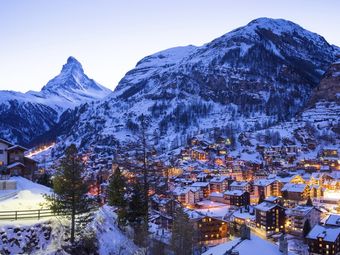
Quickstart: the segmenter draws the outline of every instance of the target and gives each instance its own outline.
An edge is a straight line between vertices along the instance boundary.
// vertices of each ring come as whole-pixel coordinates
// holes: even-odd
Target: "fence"
[[[49,209],[40,209],[36,210],[29,210],[9,211],[0,211],[0,221],[5,220],[11,220],[30,219],[38,219],[38,220],[45,217],[51,217],[61,215],[57,213],[55,213]]]

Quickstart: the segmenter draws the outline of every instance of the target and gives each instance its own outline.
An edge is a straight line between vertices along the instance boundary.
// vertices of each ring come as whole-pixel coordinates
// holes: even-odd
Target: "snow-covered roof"
[[[242,212],[241,213],[240,209],[235,211],[234,213],[233,211],[232,217],[233,217],[246,220],[248,219],[251,220],[255,220],[255,214],[252,214],[251,216],[250,212],[245,210],[245,208],[242,208]],[[252,213],[254,209],[251,207],[250,206],[250,210]]]
[[[209,183],[207,182],[195,182],[190,186],[193,187],[205,187],[209,186]]]
[[[226,176],[217,176],[213,178],[209,181],[212,182],[222,182],[228,179],[228,177]]]
[[[276,181],[272,179],[268,180],[270,179],[259,179],[254,181],[254,186],[266,186],[270,185]]]
[[[13,167],[20,166],[24,167],[26,166],[22,163],[20,162],[16,162],[14,163],[13,163],[7,166],[8,169],[15,168]]]
[[[8,141],[0,138],[0,143],[3,143],[9,146],[12,146],[12,144]]]
[[[307,238],[312,239],[322,238],[325,241],[331,242],[335,242],[339,236],[340,234],[340,228],[338,227],[334,227],[317,225],[308,233]]]
[[[310,206],[299,205],[291,209],[287,210],[287,214],[292,215],[304,215],[304,216],[306,215],[314,209],[312,208],[316,208],[312,206]]]
[[[268,211],[276,207],[277,205],[277,204],[265,201],[255,206],[255,209],[262,211]]]
[[[179,195],[183,195],[191,191],[194,192],[200,191],[199,190],[199,188],[195,187],[176,187],[173,191],[172,190],[173,194],[178,196]]]
[[[211,194],[210,192],[210,197],[223,197],[223,193],[216,192],[212,192]]]
[[[301,192],[299,193],[303,192],[308,185],[306,184],[298,184],[288,183],[283,186],[282,191],[295,192]]]
[[[22,146],[18,145],[14,145],[10,147],[6,150],[12,150],[17,149],[25,151],[29,150],[28,149]]]
[[[244,187],[248,185],[248,182],[246,181],[235,181],[231,183],[230,186],[231,187]]]
[[[340,228],[340,215],[336,214],[333,214],[329,215],[329,216],[325,222],[326,225],[339,226]]]
[[[278,246],[257,236],[252,234],[250,240],[245,240],[241,242],[241,238],[236,238],[232,240],[213,247],[204,252],[203,255],[224,255],[225,253],[236,245],[238,245],[232,251],[238,251],[240,255],[249,255],[247,254],[256,255],[278,255],[283,254],[279,250]],[[287,254],[292,255],[290,252]]]
[[[229,191],[225,191],[224,194],[227,195],[236,196],[240,196],[244,194],[246,192],[242,190],[227,190]]]
[[[270,196],[266,198],[265,197],[265,201],[272,202],[272,203],[276,201],[278,198],[277,196]]]

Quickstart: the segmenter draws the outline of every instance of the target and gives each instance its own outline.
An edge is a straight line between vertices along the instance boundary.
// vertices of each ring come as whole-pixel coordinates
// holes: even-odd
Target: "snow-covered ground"
[[[116,220],[117,216],[114,212],[112,207],[106,206],[102,206],[96,214],[93,222],[91,226],[97,235],[97,239],[99,243],[99,255],[112,255],[119,254],[130,255],[134,254],[139,248],[119,230]]]
[[[28,210],[41,209],[45,200],[43,196],[45,194],[51,194],[51,189],[47,187],[33,182],[25,178],[21,177],[11,177],[9,180],[17,182],[17,190],[5,190],[7,191],[0,190],[0,198],[6,196],[7,199],[0,200],[0,211]],[[10,194],[10,196],[7,195]]]

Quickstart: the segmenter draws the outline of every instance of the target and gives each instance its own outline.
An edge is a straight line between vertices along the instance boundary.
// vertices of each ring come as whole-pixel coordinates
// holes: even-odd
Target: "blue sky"
[[[93,78],[101,84],[113,89],[126,72],[133,68],[138,61],[145,56],[167,48],[191,44],[196,45],[201,45],[259,17],[284,18],[299,24],[305,28],[322,35],[328,42],[340,46],[340,19],[339,15],[340,1],[334,0],[287,0],[283,1],[263,0],[236,1],[222,0],[124,0],[118,1],[110,0],[0,0],[0,89],[21,91],[38,90],[52,78],[59,73],[68,56],[72,55],[80,61],[89,77]]]

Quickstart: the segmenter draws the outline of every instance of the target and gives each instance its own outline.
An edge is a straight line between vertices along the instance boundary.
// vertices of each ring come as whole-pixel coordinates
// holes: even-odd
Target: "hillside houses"
[[[32,179],[34,174],[37,169],[37,162],[32,159],[25,156],[25,152],[29,150],[19,145],[16,145],[0,138],[0,175],[15,176],[22,176],[29,179]]]

